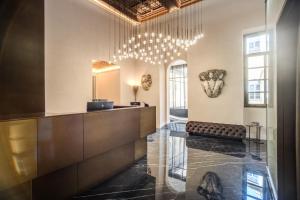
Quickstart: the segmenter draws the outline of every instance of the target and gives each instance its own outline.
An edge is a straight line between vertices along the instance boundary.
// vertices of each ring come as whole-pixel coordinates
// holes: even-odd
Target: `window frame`
[[[272,89],[267,89],[271,87],[270,82],[272,78],[270,79],[270,75],[272,72],[272,62],[271,64],[272,49],[271,40],[272,34],[269,30],[268,32],[264,31],[256,31],[258,32],[248,33],[243,35],[243,51],[244,73],[244,107],[252,108],[265,108],[272,103],[272,95],[271,93]],[[263,81],[264,83],[264,91],[253,92],[249,92],[248,89],[248,82],[249,84],[248,75],[249,77],[248,71],[250,68],[248,66],[248,58],[250,57],[257,56],[261,56],[259,55],[264,56],[264,66],[255,67],[250,69],[265,69],[264,70],[264,78],[262,79],[254,79],[249,81]],[[247,54],[247,38],[255,36],[263,35],[264,34],[269,35],[269,44],[267,44],[267,51],[255,53],[251,53]],[[249,101],[249,95],[250,93],[256,95],[254,94],[263,93],[264,95],[264,103],[262,104],[250,104]],[[266,61],[266,57],[269,57],[269,63],[268,61],[269,66],[267,66]],[[269,77],[267,77],[267,73],[268,75]],[[269,87],[267,87],[268,85],[269,83]]]
[[[182,102],[180,98],[180,102],[177,102],[182,106],[177,107],[175,106],[174,108],[174,105],[177,105],[176,97],[174,96],[172,96],[173,97],[173,101],[171,99],[171,95],[170,94],[170,98],[169,103],[170,109],[187,109],[188,107],[188,103],[187,99],[188,95],[187,80],[188,77],[187,74],[183,73],[183,76],[174,76],[174,69],[172,69],[177,67],[182,69],[179,70],[187,70],[187,64],[176,64],[178,65],[173,65],[170,67],[170,75],[169,80],[170,88],[170,93],[176,94],[175,90],[176,90],[176,84],[174,83],[178,82],[176,83],[183,81],[183,88],[178,89],[180,90],[179,93],[183,93],[185,95],[183,100]],[[171,81],[173,84],[174,87],[175,85],[175,88],[171,87]],[[172,104],[173,103],[173,107],[171,106]],[[172,89],[173,91],[173,92],[171,91]],[[173,72],[173,75],[171,75],[172,74]]]

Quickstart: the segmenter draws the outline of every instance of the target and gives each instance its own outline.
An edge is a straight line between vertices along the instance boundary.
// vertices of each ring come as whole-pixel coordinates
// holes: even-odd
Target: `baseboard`
[[[167,127],[168,127],[168,123],[164,123],[163,126],[162,124],[160,128],[157,129],[163,129]]]
[[[267,170],[269,183],[271,187],[271,191],[274,198],[274,200],[278,200],[278,197],[275,187],[271,174],[268,166],[266,166],[266,168]]]

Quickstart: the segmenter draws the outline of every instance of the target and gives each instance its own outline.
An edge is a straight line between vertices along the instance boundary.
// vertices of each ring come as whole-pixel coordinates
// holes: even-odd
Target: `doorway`
[[[169,66],[168,75],[168,86],[169,84],[168,90],[169,102],[168,100],[169,105],[169,109],[168,110],[170,123],[174,123],[179,124],[183,124],[183,125],[187,122],[188,118],[188,89],[187,68],[187,63],[182,60],[178,60],[174,62]]]

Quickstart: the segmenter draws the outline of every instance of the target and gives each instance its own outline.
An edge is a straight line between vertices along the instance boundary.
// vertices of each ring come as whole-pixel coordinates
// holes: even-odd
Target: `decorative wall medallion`
[[[201,82],[201,85],[204,91],[207,95],[207,96],[211,98],[215,98],[219,96],[221,93],[225,83],[224,82],[224,76],[226,75],[226,71],[224,70],[212,69],[214,70],[209,70],[205,72],[200,73],[199,77]]]
[[[148,91],[152,85],[152,78],[150,74],[146,74],[142,76],[141,81],[142,88],[146,91]]]

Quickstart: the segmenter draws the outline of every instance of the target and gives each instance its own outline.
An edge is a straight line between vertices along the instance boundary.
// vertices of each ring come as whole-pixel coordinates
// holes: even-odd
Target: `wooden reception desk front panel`
[[[146,154],[146,136],[156,131],[155,117],[156,107],[150,107],[148,108],[128,108],[77,114],[47,117],[43,117],[36,119],[22,120],[18,120],[6,122],[0,122],[0,147],[5,148],[0,155],[0,160],[8,164],[2,166],[1,172],[7,172],[6,176],[0,177],[0,199],[44,199],[65,199],[77,193],[87,189],[109,178],[132,164],[135,160],[140,158]],[[22,163],[22,169],[15,164],[15,159],[22,159],[18,162]],[[18,158],[12,151],[22,152]],[[30,174],[21,171],[23,170],[29,170]],[[23,149],[26,153],[22,153]]]

